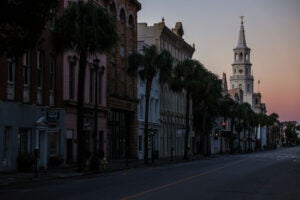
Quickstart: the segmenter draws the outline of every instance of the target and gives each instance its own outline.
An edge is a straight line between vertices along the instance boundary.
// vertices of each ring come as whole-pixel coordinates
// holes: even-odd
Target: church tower
[[[253,81],[254,81],[253,77],[251,73],[251,68],[252,64],[250,62],[250,53],[251,49],[247,46],[245,36],[244,24],[243,20],[244,16],[241,16],[241,22],[239,34],[238,42],[237,46],[233,49],[234,55],[234,61],[232,65],[232,75],[230,78],[230,85],[231,89],[239,88],[243,90],[243,98],[244,102],[248,102],[253,108]]]

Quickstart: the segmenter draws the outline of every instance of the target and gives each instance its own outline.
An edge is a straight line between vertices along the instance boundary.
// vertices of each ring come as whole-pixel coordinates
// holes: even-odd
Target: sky
[[[138,13],[138,22],[146,22],[149,26],[161,21],[164,16],[165,24],[170,28],[174,28],[176,22],[182,22],[184,31],[184,40],[190,44],[195,44],[196,49],[193,58],[199,60],[206,68],[220,77],[222,77],[222,72],[226,73],[228,86],[230,89],[229,78],[232,73],[233,53],[233,49],[237,44],[240,25],[240,15],[244,16],[244,25],[247,45],[251,50],[250,58],[251,60],[254,79],[254,92],[261,92],[262,96],[262,102],[266,103],[268,115],[272,113],[278,113],[280,121],[297,121],[300,123],[300,7],[300,0],[190,0],[186,1],[178,0],[138,0],[142,4],[142,8]]]

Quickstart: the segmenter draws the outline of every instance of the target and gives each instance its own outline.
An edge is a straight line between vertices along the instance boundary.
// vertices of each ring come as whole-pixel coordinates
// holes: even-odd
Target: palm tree
[[[52,35],[54,46],[57,51],[72,50],[78,54],[79,58],[78,89],[77,96],[77,126],[78,148],[78,161],[79,170],[83,168],[85,148],[84,142],[85,138],[83,131],[84,109],[84,88],[85,76],[88,54],[102,53],[111,49],[117,42],[118,37],[114,21],[109,16],[105,10],[96,5],[90,0],[86,2],[81,0],[79,1],[70,3],[69,7],[67,7],[57,21]]]
[[[142,53],[133,53],[129,56],[128,61],[129,63],[128,72],[130,76],[135,77],[138,75],[142,80],[146,81],[145,96],[145,112],[144,135],[144,161],[147,165],[148,163],[148,124],[149,102],[152,82],[154,77],[158,74],[160,83],[165,83],[171,76],[172,69],[173,59],[171,55],[168,51],[164,50],[158,52],[158,51],[155,45],[153,45],[147,48],[145,46]]]
[[[201,83],[200,77],[201,71],[203,71],[204,66],[198,62],[200,61],[190,59],[186,59],[178,63],[174,70],[174,75],[171,82],[171,89],[175,91],[180,92],[184,91],[186,99],[186,103],[185,130],[186,130],[184,146],[184,159],[188,159],[188,145],[190,126],[190,105],[191,97],[192,93],[196,87],[198,87]]]
[[[236,129],[238,133],[238,151],[240,151],[240,135],[243,130],[244,130],[244,136],[245,134],[245,130],[247,127],[247,122],[248,124],[247,117],[248,115],[251,110],[251,108],[250,104],[246,103],[242,103],[237,106],[236,115],[238,122],[236,125]]]
[[[272,113],[268,116],[267,117],[266,123],[267,127],[267,144],[269,148],[274,148],[275,142],[275,137],[273,131],[273,125],[277,122],[279,117],[277,113]],[[270,125],[272,129],[270,131]]]
[[[27,49],[33,48],[40,38],[40,37],[45,29],[45,25],[50,18],[51,18],[53,13],[49,12],[51,10],[55,10],[57,5],[58,0],[19,0],[15,1],[1,1],[0,12],[0,56],[6,52],[7,57],[16,57],[20,55]]]
[[[210,145],[209,134],[214,126],[215,124],[215,120],[218,115],[218,106],[219,100],[222,96],[221,80],[214,74],[208,71],[203,66],[200,71],[198,79],[200,84],[195,87],[192,94],[193,100],[193,124],[195,131],[200,134],[200,141],[202,144],[202,154],[206,156],[210,154]]]
[[[235,124],[236,110],[238,103],[237,103],[228,95],[224,95],[220,100],[220,109],[221,113],[224,118],[224,120],[225,122],[228,116],[230,120],[230,133],[229,138],[230,142],[229,147],[230,145],[230,153],[233,153],[233,133]]]
[[[257,128],[258,124],[258,114],[257,114],[251,109],[250,111],[249,109],[248,118],[248,127],[249,125],[248,132],[248,151],[251,152],[253,151],[252,146],[252,136],[253,134],[256,138],[254,130],[256,126]]]

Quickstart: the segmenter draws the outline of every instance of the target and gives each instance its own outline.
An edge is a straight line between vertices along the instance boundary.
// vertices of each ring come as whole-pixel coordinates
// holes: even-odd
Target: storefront
[[[46,107],[34,105],[22,105],[11,102],[0,102],[0,162],[0,171],[31,170],[32,168],[32,163],[35,158],[34,150],[37,149],[39,160],[39,167],[48,168],[49,164],[53,164],[53,160],[62,162],[62,155],[64,155],[63,141],[65,133],[65,127],[64,123],[65,117],[65,112],[61,109],[50,109]]]

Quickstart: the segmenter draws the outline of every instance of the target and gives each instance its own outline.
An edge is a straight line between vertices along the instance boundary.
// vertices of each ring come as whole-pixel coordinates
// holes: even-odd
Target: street
[[[0,188],[0,200],[25,199],[90,199],[121,199],[125,200],[138,199],[197,199],[248,200],[258,199],[263,200],[296,200],[300,199],[300,147],[298,147],[282,148],[277,150],[254,153],[250,154],[228,155],[215,156],[197,161],[166,165],[154,167],[141,168],[102,174],[85,176],[74,178],[50,181],[37,184],[28,184],[19,186]]]

